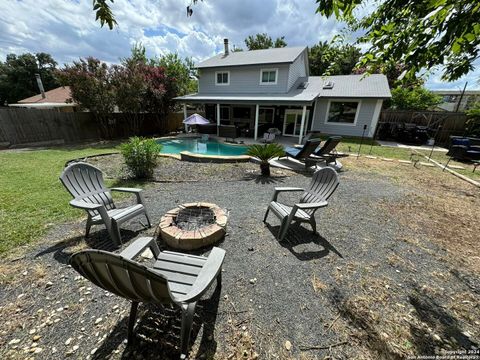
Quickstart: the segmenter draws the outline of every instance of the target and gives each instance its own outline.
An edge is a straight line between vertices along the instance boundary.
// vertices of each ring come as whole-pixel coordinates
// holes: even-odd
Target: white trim
[[[184,119],[185,120],[188,116],[187,110],[187,106],[185,102],[183,105]],[[188,133],[188,126],[189,125],[185,124],[184,123],[185,133]]]
[[[357,100],[347,99],[328,99],[328,100],[325,119],[324,124],[329,125],[352,126],[356,126],[362,103],[361,99]],[[354,102],[358,103],[355,116],[354,121],[353,123],[337,122],[328,122],[328,117],[330,109],[331,102]]]
[[[262,85],[277,85],[278,81],[278,68],[264,68],[260,69],[260,77],[259,84]],[[263,74],[263,72],[267,72],[266,71],[270,72],[275,71],[275,82],[262,82]]]
[[[314,103],[313,107],[314,106],[312,119],[310,131],[315,131],[313,130],[316,117],[317,108],[318,102],[318,98],[316,98],[313,103]]]
[[[382,107],[383,101],[382,99],[378,99],[376,104],[373,115],[371,123],[370,128],[368,135],[369,137],[373,137],[374,136],[377,125]]]
[[[230,85],[230,71],[216,71],[215,74],[215,85],[218,86],[226,86]],[[216,74],[223,74],[226,73],[228,74],[228,82],[226,83],[218,83],[218,75]]]
[[[217,118],[217,136],[219,136],[220,119],[220,104],[216,104]]]
[[[255,119],[254,136],[254,140],[257,141],[258,133],[258,128],[259,112],[259,108],[260,108],[259,104],[256,104],[255,115]]]
[[[304,106],[303,105],[302,114],[300,130],[299,139],[299,144],[303,143],[302,142],[302,140],[304,129],[306,130],[305,122],[306,116],[306,112],[307,112],[306,108],[308,107]]]

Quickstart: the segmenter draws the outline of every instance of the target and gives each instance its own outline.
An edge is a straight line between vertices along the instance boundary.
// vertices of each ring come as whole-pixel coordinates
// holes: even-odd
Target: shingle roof
[[[64,87],[59,87],[45,92],[45,98],[42,98],[42,95],[40,94],[18,101],[18,103],[24,104],[25,103],[66,103],[71,97],[71,91],[69,85]],[[72,103],[70,104],[73,106],[76,104]]]
[[[204,101],[208,102],[221,101],[225,102],[232,101],[240,101],[292,103],[310,103],[318,97],[327,98],[378,98],[383,99],[392,97],[386,76],[381,74],[373,74],[371,75],[348,75],[328,76],[324,77],[318,76],[312,76],[300,79],[308,82],[308,86],[304,89],[298,89],[298,86],[293,86],[291,90],[287,93],[281,94],[246,94],[242,93],[234,94],[199,94],[187,95],[175,98],[175,100],[184,101]],[[323,89],[324,83],[329,81],[334,83],[333,89]]]
[[[277,48],[258,50],[231,52],[226,56],[223,53],[203,61],[197,64],[197,68],[223,67],[224,66],[235,66],[264,64],[285,63],[292,63],[307,47],[285,47],[283,48]]]

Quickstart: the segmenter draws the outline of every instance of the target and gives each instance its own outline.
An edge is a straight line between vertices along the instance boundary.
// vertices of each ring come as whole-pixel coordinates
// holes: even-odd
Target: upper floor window
[[[260,85],[273,85],[277,84],[278,70],[279,69],[262,69],[260,73]]]
[[[225,71],[221,72],[216,72],[215,74],[216,78],[215,83],[217,85],[229,85],[230,77],[230,72],[228,71]]]

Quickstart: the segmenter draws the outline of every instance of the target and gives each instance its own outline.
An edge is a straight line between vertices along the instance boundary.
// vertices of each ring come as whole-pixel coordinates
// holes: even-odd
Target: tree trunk
[[[262,162],[260,163],[261,175],[264,176],[269,177],[270,175],[270,164],[267,162]]]

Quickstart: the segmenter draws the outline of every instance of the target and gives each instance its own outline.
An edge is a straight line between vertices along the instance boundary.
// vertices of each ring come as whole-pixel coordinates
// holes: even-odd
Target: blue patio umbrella
[[[196,113],[194,113],[194,114],[186,118],[183,122],[186,125],[200,125],[209,124],[209,121],[200,115]]]

